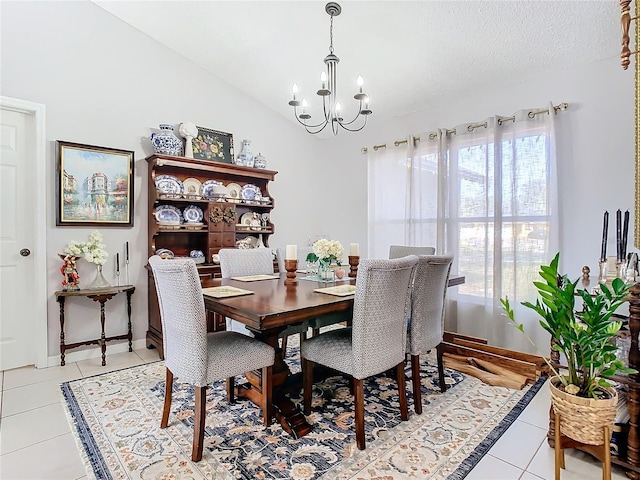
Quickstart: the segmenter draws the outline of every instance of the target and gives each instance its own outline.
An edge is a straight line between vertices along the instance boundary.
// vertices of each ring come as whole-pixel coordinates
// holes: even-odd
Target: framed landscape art
[[[57,141],[58,153],[56,193],[56,226],[81,226],[132,227],[134,223],[133,218],[134,188],[133,183],[134,151],[86,145],[62,141]]]
[[[213,161],[232,164],[234,155],[233,146],[233,138],[232,134],[206,128],[198,126],[198,135],[192,139],[193,153],[194,158],[197,159]]]

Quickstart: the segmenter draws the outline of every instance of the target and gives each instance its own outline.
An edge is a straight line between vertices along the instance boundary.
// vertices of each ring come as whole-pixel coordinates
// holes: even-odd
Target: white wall
[[[152,153],[147,137],[158,124],[188,122],[233,133],[238,153],[241,139],[251,138],[254,153],[263,152],[270,168],[279,171],[270,190],[278,205],[272,217],[277,229],[270,246],[274,248],[289,243],[306,244],[309,235],[325,234],[346,244],[359,241],[363,258],[367,256],[367,212],[366,157],[359,149],[441,127],[478,120],[493,114],[507,115],[522,108],[543,106],[550,102],[570,102],[570,109],[557,117],[561,138],[559,148],[561,211],[561,250],[564,270],[576,278],[585,263],[596,271],[603,210],[634,209],[633,72],[621,70],[616,51],[607,61],[554,72],[542,72],[524,83],[480,87],[457,98],[446,98],[426,111],[388,120],[370,116],[368,128],[356,134],[341,133],[335,138],[318,140],[291,122],[271,112],[232,87],[88,2],[2,2],[0,68],[1,94],[47,105],[48,158],[47,225],[49,355],[56,355],[59,331],[58,310],[52,294],[59,288],[58,254],[70,239],[84,240],[92,228],[55,227],[55,139],[136,151],[135,228],[100,228],[110,252],[121,251],[125,240],[132,244],[131,279],[136,286],[133,311],[134,339],[144,339],[147,327],[146,301],[147,201],[145,156]],[[97,307],[88,301],[68,302],[67,341],[98,337]],[[108,302],[108,335],[124,331],[124,320],[113,321],[121,316],[122,303]],[[93,274],[88,264],[81,262],[82,281],[89,282]],[[614,251],[613,237],[610,232],[609,252]],[[113,262],[105,270],[113,272]]]
[[[107,280],[114,281],[114,253],[123,251],[125,241],[129,241],[131,249],[130,278],[136,289],[133,299],[133,322],[134,340],[144,338],[147,330],[147,286],[145,266],[147,255],[147,156],[153,152],[147,137],[159,124],[191,121],[199,125],[233,133],[237,154],[243,138],[251,139],[254,153],[263,152],[270,168],[279,172],[269,190],[277,204],[272,217],[277,229],[270,244],[273,248],[286,243],[306,244],[310,232],[315,232],[314,218],[300,207],[301,200],[315,197],[316,181],[309,174],[309,166],[315,164],[321,150],[319,141],[238,91],[89,2],[2,2],[1,35],[1,95],[46,104],[47,160],[47,212],[48,338],[49,356],[57,356],[59,337],[58,306],[52,294],[60,288],[59,259],[57,255],[70,240],[85,240],[93,228],[55,227],[55,199],[56,139],[135,151],[135,226],[131,228],[100,228],[111,256],[105,268]],[[99,306],[84,297],[67,301],[66,343],[99,337]],[[123,334],[126,330],[123,295],[107,303],[107,335]],[[94,266],[80,261],[81,284],[87,285],[94,276]]]

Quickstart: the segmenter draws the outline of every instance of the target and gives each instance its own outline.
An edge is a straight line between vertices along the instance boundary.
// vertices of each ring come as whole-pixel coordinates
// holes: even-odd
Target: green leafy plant
[[[562,382],[566,392],[583,397],[599,398],[598,387],[611,387],[605,378],[618,372],[626,374],[637,373],[634,369],[626,368],[623,362],[617,359],[616,354],[617,349],[613,341],[622,325],[620,321],[612,320],[612,315],[626,300],[630,286],[618,278],[614,279],[610,288],[605,284],[600,284],[598,293],[593,295],[583,289],[576,289],[577,281],[571,282],[566,275],[558,274],[559,252],[549,265],[541,265],[539,274],[543,281],[534,282],[539,297],[534,304],[530,302],[520,302],[525,306],[536,312],[541,318],[540,325],[552,336],[554,349],[562,353],[567,361],[568,376],[560,375],[551,363],[541,354],[553,372]],[[535,346],[534,342],[524,333],[524,326],[516,321],[507,296],[500,300],[510,322],[523,332],[531,344]],[[575,306],[576,295],[581,298],[583,304],[582,311],[576,311]]]

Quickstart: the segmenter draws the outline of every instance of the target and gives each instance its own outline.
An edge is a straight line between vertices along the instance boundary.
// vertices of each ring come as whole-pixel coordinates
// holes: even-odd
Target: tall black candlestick
[[[116,253],[116,273],[119,273],[119,253]]]
[[[616,236],[617,256],[617,260],[621,262],[622,252],[622,241],[621,230],[622,226],[621,211],[619,208],[616,212]]]
[[[608,232],[608,218],[609,216],[608,211],[604,211],[603,230],[602,237],[601,252],[600,261],[602,262],[606,261],[606,251]]]
[[[625,261],[627,254],[627,241],[628,237],[629,219],[629,212],[627,209],[624,214],[623,234],[622,239],[622,244],[621,261]]]
[[[129,260],[129,245],[128,240],[125,244],[125,261],[128,262]]]

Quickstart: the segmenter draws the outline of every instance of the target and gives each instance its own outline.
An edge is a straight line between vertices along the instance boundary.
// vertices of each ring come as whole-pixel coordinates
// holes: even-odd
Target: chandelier
[[[339,4],[334,2],[328,2],[325,7],[325,11],[330,15],[330,42],[329,53],[325,58],[326,70],[321,73],[321,87],[316,94],[322,98],[324,117],[318,124],[308,123],[311,117],[307,110],[308,105],[306,99],[297,100],[298,88],[297,84],[293,84],[293,98],[288,103],[293,107],[295,116],[299,123],[303,125],[308,133],[315,134],[322,132],[330,123],[333,135],[337,135],[340,128],[353,132],[362,130],[366,124],[367,118],[372,112],[369,108],[369,96],[363,92],[362,86],[364,82],[362,76],[357,77],[358,92],[354,95],[354,99],[358,101],[358,111],[353,119],[345,121],[341,115],[341,105],[337,100],[337,84],[336,80],[339,58],[334,54],[333,41],[333,18],[341,13],[341,8]],[[301,106],[301,113],[297,110]]]

